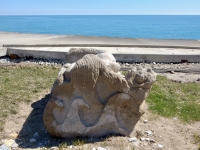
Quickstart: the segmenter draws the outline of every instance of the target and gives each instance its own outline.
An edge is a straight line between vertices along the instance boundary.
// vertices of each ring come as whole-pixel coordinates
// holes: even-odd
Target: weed
[[[197,135],[195,132],[193,135],[194,142],[195,144],[199,144],[200,147],[200,135]]]
[[[66,142],[61,142],[63,143],[60,143],[58,147],[59,149],[60,150],[67,148],[67,146],[68,146]]]
[[[85,140],[82,138],[78,138],[71,143],[75,146],[80,146],[85,144]]]
[[[142,132],[142,130],[137,130],[136,132],[136,136],[138,139],[144,135]]]

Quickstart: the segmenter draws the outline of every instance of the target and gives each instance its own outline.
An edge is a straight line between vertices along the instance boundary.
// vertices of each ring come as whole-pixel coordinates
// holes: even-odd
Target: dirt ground
[[[200,135],[200,122],[196,122],[191,124],[186,124],[177,119],[177,118],[170,118],[170,119],[162,117],[150,113],[147,109],[146,112],[142,117],[136,126],[130,137],[109,137],[109,138],[98,139],[86,139],[85,144],[83,146],[75,146],[72,149],[78,149],[79,147],[84,147],[84,149],[91,149],[91,148],[103,147],[108,149],[131,149],[134,145],[135,149],[141,150],[166,149],[166,150],[198,150],[198,146],[193,139],[193,134]],[[31,105],[26,104],[20,104],[20,108],[18,114],[11,116],[7,120],[5,125],[4,131],[2,132],[4,139],[13,139],[16,138],[16,143],[19,145],[17,149],[41,149],[42,147],[48,147],[52,149],[58,147],[60,142],[61,143],[66,141],[70,143],[69,145],[73,145],[73,140],[58,139],[58,138],[51,137],[45,130],[43,125],[43,120],[42,120],[43,111],[48,100],[48,96],[49,91],[45,91],[41,93],[41,97],[39,97],[33,101]],[[137,141],[129,142],[130,137],[137,137]],[[30,142],[30,139],[36,139],[37,141],[32,143]],[[151,131],[152,134],[147,134],[146,131]]]
[[[176,118],[166,118],[153,114],[148,111],[148,107],[146,104],[146,111],[136,126],[130,137],[123,137],[119,136],[99,138],[84,138],[84,144],[80,146],[76,146],[75,142],[73,142],[78,140],[68,139],[59,139],[51,136],[45,131],[43,123],[43,115],[44,109],[48,101],[50,90],[45,90],[40,93],[40,96],[34,98],[30,106],[22,102],[19,107],[19,112],[15,115],[9,116],[6,121],[4,129],[0,136],[3,140],[1,142],[6,139],[15,139],[15,142],[19,145],[14,149],[40,149],[46,147],[52,149],[58,149],[60,143],[67,142],[69,146],[67,147],[70,149],[86,149],[97,148],[99,147],[112,150],[117,149],[122,150],[126,149],[147,150],[161,149],[168,150],[199,150],[199,145],[195,141],[193,135],[200,135],[200,122],[188,124],[182,122]],[[165,75],[170,79],[181,83],[184,82],[195,82],[200,83],[198,80],[200,77],[200,73],[182,73],[172,72],[170,73],[161,73],[161,75]],[[31,139],[35,139],[35,142],[31,141]],[[138,139],[130,139],[134,137]]]

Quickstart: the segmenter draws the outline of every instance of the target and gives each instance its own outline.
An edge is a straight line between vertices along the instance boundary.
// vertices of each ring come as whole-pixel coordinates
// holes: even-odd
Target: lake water
[[[31,33],[50,34],[73,35],[96,36],[121,37],[124,38],[144,38],[167,39],[193,39],[200,40],[200,16],[194,15],[195,16],[185,15],[101,15],[93,15],[89,16],[85,15],[75,15],[67,16],[63,15],[55,16],[57,15],[47,16],[41,16],[0,16],[0,31],[5,32],[14,32]]]

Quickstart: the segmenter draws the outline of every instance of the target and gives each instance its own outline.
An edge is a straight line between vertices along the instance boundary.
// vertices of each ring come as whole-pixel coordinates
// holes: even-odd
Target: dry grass
[[[199,135],[195,133],[193,134],[194,144],[197,144],[199,147],[200,150],[200,135]]]
[[[45,89],[51,88],[52,85],[56,77],[58,72],[58,68],[52,67],[13,67],[9,68],[0,68],[0,131],[2,131],[5,120],[8,115],[12,114],[16,114],[18,110],[18,106],[20,102],[30,103],[31,99],[35,96],[41,91]]]

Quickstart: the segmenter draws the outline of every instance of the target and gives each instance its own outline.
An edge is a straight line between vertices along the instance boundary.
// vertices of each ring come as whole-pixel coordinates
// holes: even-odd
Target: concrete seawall
[[[126,62],[160,62],[164,63],[175,62],[200,62],[200,50],[186,49],[180,49],[150,48],[140,48],[120,47],[87,47],[89,48],[93,48],[106,50],[112,53],[115,57],[117,61]],[[65,59],[65,53],[68,52],[71,47],[33,47],[23,48],[18,47],[16,48],[7,48],[7,55],[14,54],[19,56],[20,57],[26,57],[31,56],[36,58],[55,59]]]

